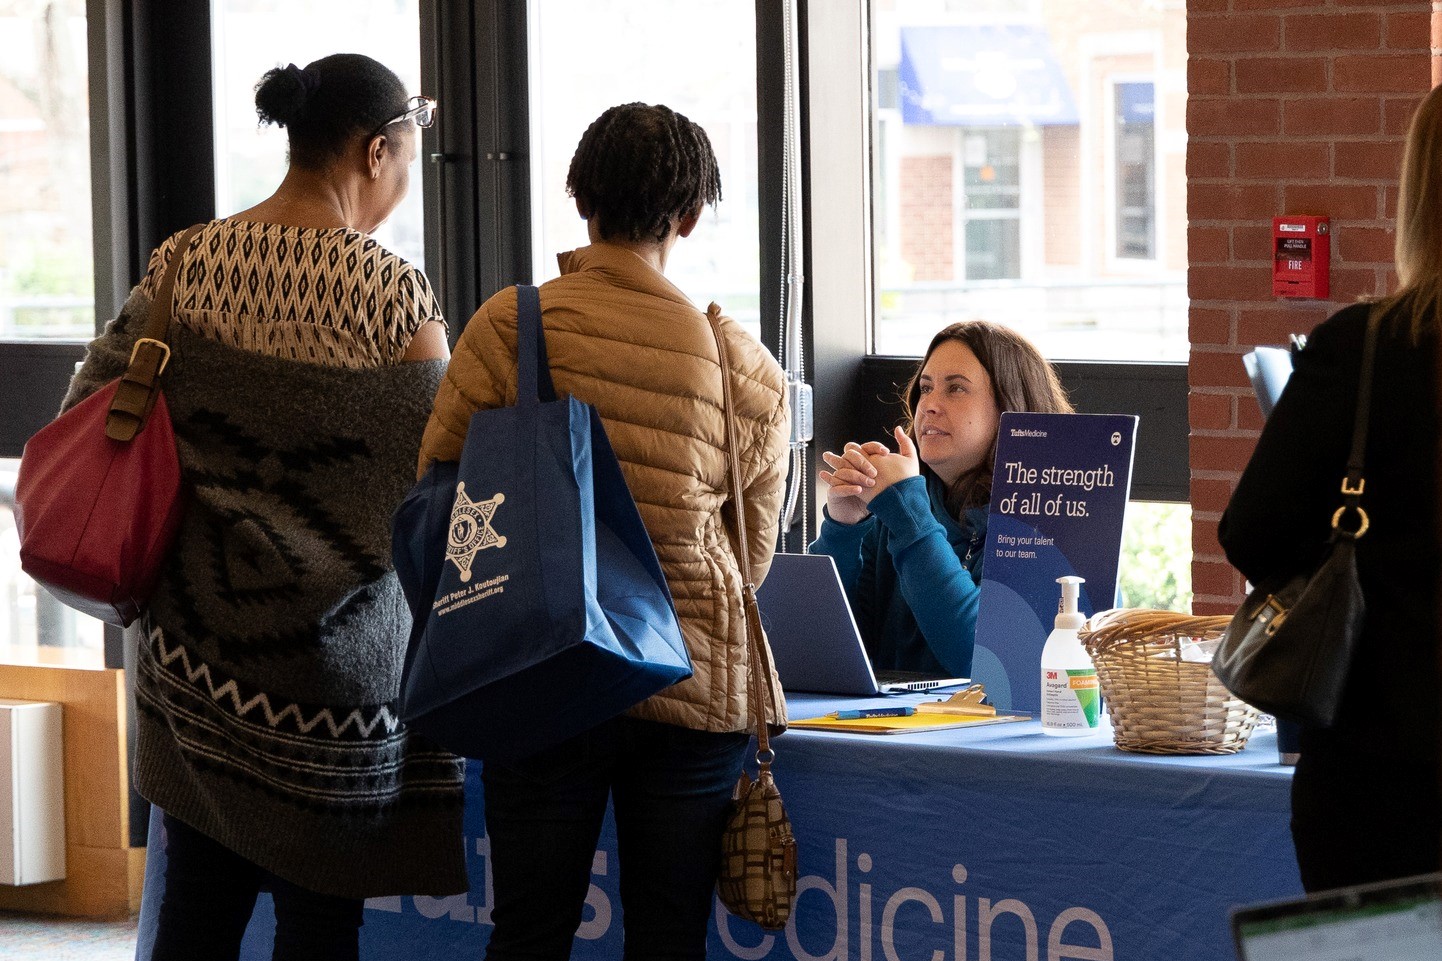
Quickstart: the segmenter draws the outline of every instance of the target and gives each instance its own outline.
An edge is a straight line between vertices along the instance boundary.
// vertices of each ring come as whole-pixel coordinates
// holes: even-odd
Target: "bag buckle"
[[[1269,595],[1258,614],[1256,618],[1264,624],[1264,634],[1268,637],[1272,637],[1287,619],[1288,611],[1276,595]]]
[[[1360,496],[1364,493],[1365,483],[1365,478],[1358,478],[1355,487],[1350,486],[1349,479],[1344,477],[1341,483],[1341,491],[1344,495],[1351,496]]]
[[[158,348],[162,352],[160,362],[156,372],[157,377],[163,372],[170,358],[170,347],[163,341],[146,337],[142,337],[137,339],[133,347],[129,362],[130,366],[134,364],[136,357],[141,346],[147,344]]]
[[[1366,511],[1358,505],[1346,505],[1344,504],[1335,511],[1331,523],[1333,530],[1349,536],[1355,540],[1365,534],[1369,528],[1370,523]],[[1349,506],[1356,511],[1358,518],[1358,525],[1356,529],[1351,531],[1343,529],[1340,525],[1341,520]],[[1346,490],[1345,481],[1342,488]],[[1360,491],[1361,483],[1360,481],[1358,489]]]

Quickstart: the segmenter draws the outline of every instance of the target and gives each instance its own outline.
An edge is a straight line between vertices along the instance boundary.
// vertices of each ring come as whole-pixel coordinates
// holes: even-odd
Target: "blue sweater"
[[[854,525],[843,525],[824,516],[820,536],[811,546],[812,552],[833,556],[875,669],[924,671],[964,677],[971,675],[987,519],[986,507],[968,509],[959,521],[948,514],[940,481],[916,476],[892,485],[870,501],[871,516]]]

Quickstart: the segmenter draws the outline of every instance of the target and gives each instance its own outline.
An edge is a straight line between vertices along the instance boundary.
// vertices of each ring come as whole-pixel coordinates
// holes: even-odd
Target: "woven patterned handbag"
[[[776,930],[784,927],[791,913],[796,889],[796,849],[789,819],[767,762],[763,763],[755,781],[743,770],[723,839],[723,867],[717,886],[721,899],[731,913],[755,922],[764,929]]]
[[[796,847],[789,820],[770,768],[776,756],[770,747],[765,707],[774,700],[770,667],[751,575],[747,544],[743,488],[741,484],[730,391],[729,363],[724,341],[712,315],[711,320],[721,362],[731,488],[737,512],[737,556],[742,575],[745,621],[748,643],[748,696],[753,707],[757,746],[758,773],[754,779],[743,769],[737,784],[722,841],[722,862],[718,885],[719,898],[731,913],[773,931],[784,927],[791,914],[796,894],[797,876]]]

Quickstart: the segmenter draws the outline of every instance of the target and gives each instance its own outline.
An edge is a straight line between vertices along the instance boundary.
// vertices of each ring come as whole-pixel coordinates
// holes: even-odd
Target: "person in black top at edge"
[[[1357,542],[1357,564],[1367,612],[1337,721],[1330,729],[1304,727],[1292,795],[1292,833],[1303,885],[1314,891],[1437,871],[1442,843],[1442,793],[1439,789],[1439,741],[1442,737],[1442,666],[1439,661],[1439,633],[1438,386],[1439,313],[1442,309],[1442,92],[1439,87],[1421,101],[1404,145],[1395,244],[1399,290],[1378,303],[1382,312],[1364,465],[1365,488],[1361,501],[1371,526]],[[1366,325],[1372,304],[1362,303],[1342,309],[1313,330],[1221,521],[1220,540],[1228,558],[1254,584],[1309,569],[1323,554],[1350,447]]]

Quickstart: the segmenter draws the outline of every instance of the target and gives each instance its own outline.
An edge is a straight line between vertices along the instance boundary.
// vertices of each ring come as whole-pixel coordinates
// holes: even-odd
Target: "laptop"
[[[874,672],[851,611],[833,559],[826,555],[805,555],[777,553],[768,574],[757,593],[757,601],[783,689],[789,691],[862,696],[925,691],[970,683],[970,679],[915,672]]]
[[[1231,924],[1240,961],[1425,961],[1433,961],[1442,956],[1442,872],[1417,877],[1325,892],[1302,898],[1244,907],[1232,911]]]

